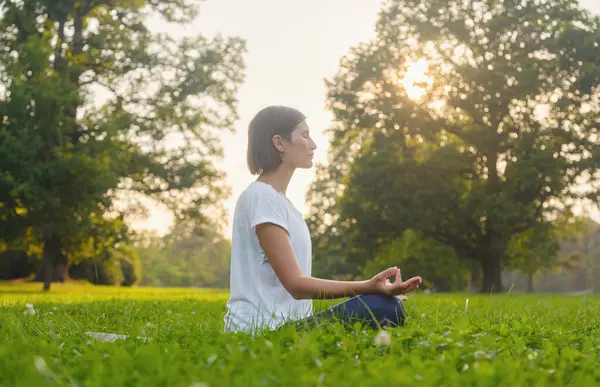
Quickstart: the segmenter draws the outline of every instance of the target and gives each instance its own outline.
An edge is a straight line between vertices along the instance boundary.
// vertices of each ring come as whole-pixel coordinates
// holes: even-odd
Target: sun
[[[420,59],[412,63],[408,66],[403,78],[399,79],[399,84],[403,86],[406,91],[409,98],[413,100],[419,100],[427,93],[425,88],[421,86],[430,85],[432,82],[431,78],[426,75],[428,68],[428,62],[424,59]]]

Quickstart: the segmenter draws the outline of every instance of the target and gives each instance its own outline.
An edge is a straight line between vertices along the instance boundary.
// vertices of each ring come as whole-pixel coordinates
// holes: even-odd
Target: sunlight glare
[[[410,64],[403,78],[399,82],[405,89],[409,97],[414,100],[419,100],[427,93],[423,86],[431,84],[432,80],[426,74],[428,67],[427,61],[425,59],[421,59]]]
[[[429,108],[437,113],[441,113],[445,107],[446,105],[445,101],[441,99],[436,99],[427,105],[428,107]]]

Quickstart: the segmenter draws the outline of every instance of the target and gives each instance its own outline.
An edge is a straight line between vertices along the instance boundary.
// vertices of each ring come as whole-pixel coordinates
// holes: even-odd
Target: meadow
[[[593,296],[538,295],[412,294],[406,304],[408,318],[404,327],[388,329],[383,333],[358,326],[346,327],[336,324],[303,330],[288,328],[255,336],[222,333],[222,320],[228,293],[220,290],[183,288],[124,288],[71,284],[55,285],[49,294],[40,292],[40,284],[0,283],[0,386],[273,386],[277,385],[442,386],[588,386],[600,384],[600,298]],[[90,332],[106,332],[128,336],[122,339],[106,341]],[[337,301],[315,301],[316,310],[323,308]]]

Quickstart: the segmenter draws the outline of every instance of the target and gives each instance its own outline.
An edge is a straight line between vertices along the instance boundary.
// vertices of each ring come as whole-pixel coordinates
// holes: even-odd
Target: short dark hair
[[[253,175],[258,174],[275,169],[281,164],[281,156],[279,152],[273,144],[272,139],[274,135],[279,135],[287,140],[291,140],[291,132],[302,122],[306,119],[306,116],[298,110],[287,106],[269,106],[259,111],[249,124],[248,135],[247,161],[249,170]]]

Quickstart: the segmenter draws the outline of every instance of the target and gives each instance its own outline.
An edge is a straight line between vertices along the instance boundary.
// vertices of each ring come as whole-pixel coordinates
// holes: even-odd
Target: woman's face
[[[288,141],[279,136],[274,136],[274,144],[281,154],[283,164],[285,164],[293,168],[298,168],[307,169],[313,167],[313,160],[314,152],[317,147],[315,143],[310,136],[309,128],[305,120],[303,121],[292,131],[290,141]]]

